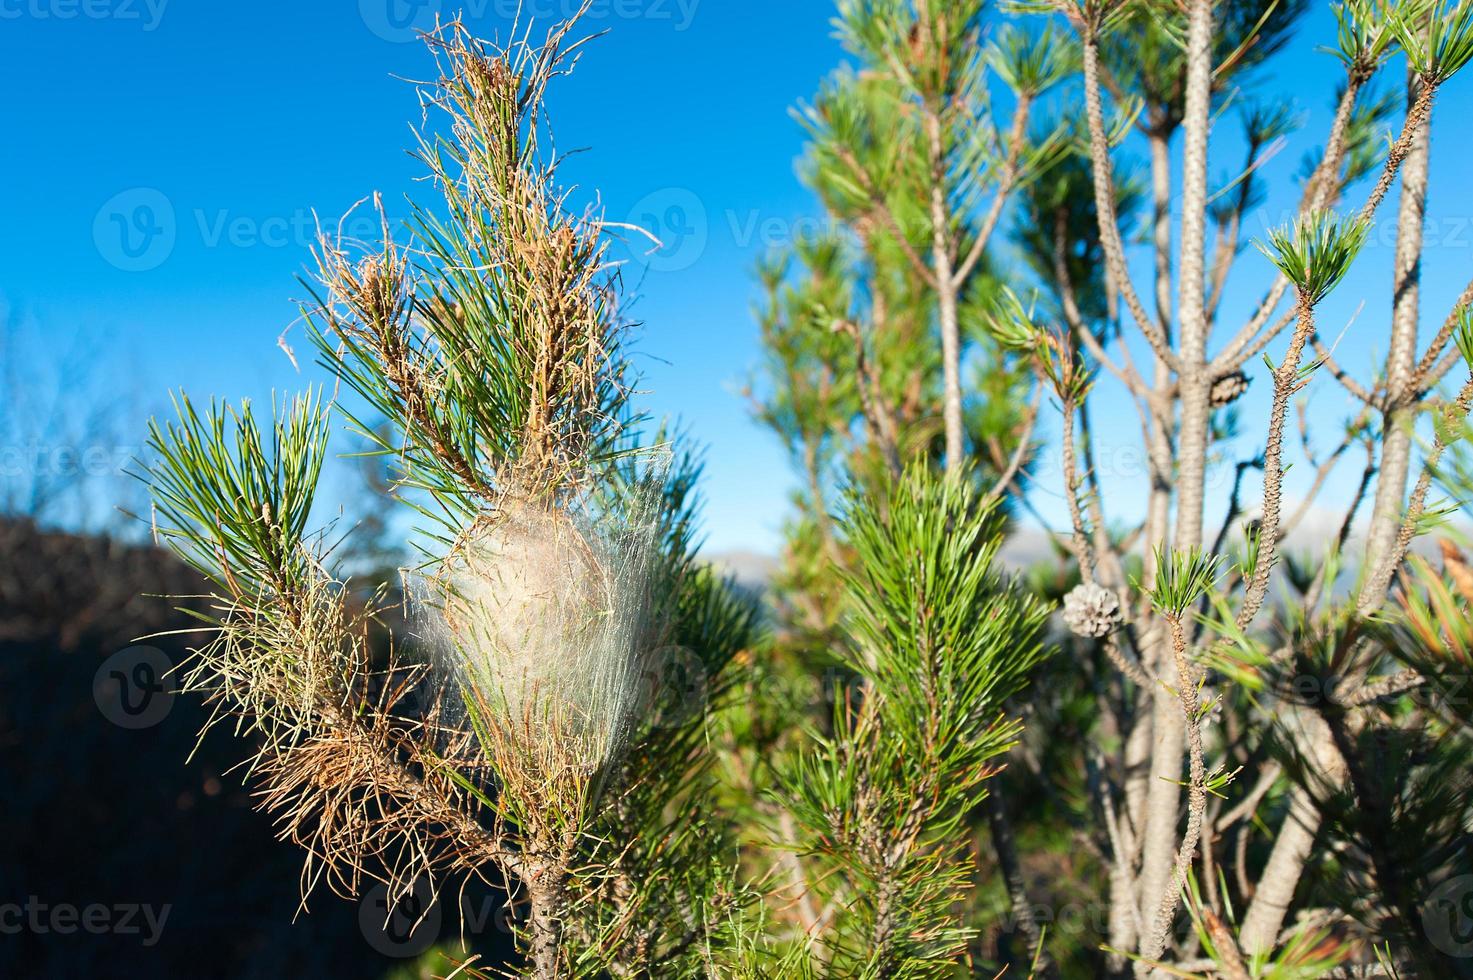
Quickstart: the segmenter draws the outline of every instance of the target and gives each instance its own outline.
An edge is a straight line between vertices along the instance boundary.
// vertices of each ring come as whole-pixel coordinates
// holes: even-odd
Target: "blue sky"
[[[419,109],[410,79],[427,75],[428,58],[411,35],[441,5],[435,0],[209,3],[198,0],[0,0],[0,82],[8,94],[0,162],[0,200],[8,233],[0,239],[0,302],[32,341],[64,348],[74,340],[101,363],[97,384],[128,393],[137,430],[180,384],[196,396],[264,397],[320,379],[308,364],[300,375],[275,343],[294,318],[316,212],[327,223],[376,190],[394,213],[420,171],[405,152]],[[793,172],[803,136],[787,111],[839,62],[826,0],[597,0],[588,26],[609,31],[552,93],[559,147],[591,149],[570,159],[562,176],[599,195],[610,217],[656,224],[673,249],[627,274],[644,327],[636,348],[652,413],[676,416],[709,448],[706,521],[711,549],[776,552],[791,474],[777,443],[749,421],[739,388],[758,358],[751,267],[764,248],[783,244],[816,210]],[[1472,198],[1458,180],[1471,147],[1465,126],[1440,126],[1434,157],[1426,323],[1437,323],[1473,266]],[[1278,69],[1274,90],[1293,93],[1307,113],[1308,126],[1265,172],[1283,186],[1323,125],[1337,68],[1313,43],[1334,33],[1327,11],[1318,8]],[[1330,301],[1326,322],[1345,321],[1363,297],[1371,336],[1383,325],[1391,249],[1383,244],[1358,269],[1354,297]],[[514,0],[467,0],[468,20],[485,35],[505,30]],[[1375,341],[1347,335],[1341,359],[1363,369],[1370,363]],[[1471,104],[1460,77],[1440,102],[1439,113],[1454,114]],[[525,0],[524,8],[550,18],[575,0]],[[1262,287],[1247,274],[1235,282],[1245,305]],[[1237,158],[1229,143],[1213,174],[1225,174]],[[1117,432],[1135,432],[1131,417],[1107,420]],[[1286,195],[1270,198],[1267,213],[1283,213]],[[1267,265],[1249,256],[1245,270]]]
[[[10,232],[0,242],[0,297],[38,337],[85,333],[87,348],[106,352],[109,381],[138,387],[137,427],[180,384],[197,396],[262,397],[318,377],[308,365],[299,377],[275,341],[293,319],[315,211],[330,222],[368,193],[382,191],[392,213],[420,171],[405,152],[419,108],[409,79],[427,75],[428,57],[409,30],[394,30],[382,1],[222,3],[170,0],[155,21],[142,1],[98,5],[96,17],[62,0],[0,2],[0,67],[9,136],[0,150],[0,197]],[[679,417],[710,448],[707,518],[712,548],[775,548],[789,476],[776,444],[747,423],[738,385],[755,358],[749,272],[762,222],[770,239],[811,207],[792,170],[802,137],[785,113],[837,59],[823,3],[736,3],[731,0],[611,0],[597,3],[588,25],[610,31],[553,93],[559,147],[591,147],[563,172],[585,192],[599,192],[610,216],[679,215],[683,203],[704,230],[647,273],[632,269],[628,281],[640,294],[632,312],[646,323],[637,344],[651,411]],[[471,22],[488,35],[509,24],[506,0],[468,3]],[[132,258],[123,251],[122,232],[153,247]],[[528,0],[527,9],[558,14],[566,0]]]

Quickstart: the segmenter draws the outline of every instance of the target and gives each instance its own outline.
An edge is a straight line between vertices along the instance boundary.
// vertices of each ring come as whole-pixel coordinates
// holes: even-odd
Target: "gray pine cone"
[[[1212,406],[1216,408],[1222,408],[1234,402],[1246,392],[1250,383],[1248,378],[1241,370],[1218,378],[1214,383],[1210,392],[1210,401]]]
[[[1120,603],[1115,593],[1097,584],[1079,584],[1064,597],[1063,619],[1070,631],[1084,637],[1103,637],[1113,631],[1121,622]]]

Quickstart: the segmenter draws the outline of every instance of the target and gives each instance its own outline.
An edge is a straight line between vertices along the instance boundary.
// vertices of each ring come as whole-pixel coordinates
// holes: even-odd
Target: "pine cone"
[[[1063,618],[1070,631],[1083,637],[1103,637],[1113,631],[1121,622],[1120,605],[1118,597],[1115,593],[1096,584],[1079,584],[1066,595],[1064,601]]]
[[[1221,408],[1231,404],[1243,395],[1248,389],[1250,383],[1248,378],[1242,371],[1237,371],[1230,374],[1222,376],[1215,381],[1210,392],[1210,403],[1215,408]]]

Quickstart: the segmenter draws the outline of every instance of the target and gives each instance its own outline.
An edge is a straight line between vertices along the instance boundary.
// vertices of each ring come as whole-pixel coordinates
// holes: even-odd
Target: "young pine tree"
[[[763,263],[758,272],[765,300],[758,310],[766,358],[752,386],[756,416],[780,438],[801,478],[775,593],[779,633],[768,668],[786,688],[802,688],[816,672],[846,678],[853,665],[835,652],[849,642],[844,623],[848,577],[871,573],[832,515],[843,487],[851,498],[887,500],[901,474],[919,460],[970,484],[975,497],[1013,503],[1027,480],[1043,389],[1033,384],[1027,358],[1013,353],[981,329],[1001,283],[994,255],[1008,205],[1059,162],[1068,146],[1064,127],[1040,125],[1050,92],[1078,59],[1063,33],[1001,30],[985,4],[963,0],[893,2],[840,2],[836,28],[855,65],[835,73],[798,115],[810,137],[802,174],[823,205],[832,230]],[[984,813],[1005,854],[996,876],[989,852],[975,878],[1005,881],[1002,900],[1014,908],[992,917],[990,932],[1017,932],[1016,960],[1026,963],[1038,946],[1018,865],[1011,860],[1010,833],[996,782],[983,807],[968,813],[955,832],[970,836]],[[780,752],[811,698],[776,709],[759,743],[765,753]],[[793,836],[792,816],[779,808],[770,817],[780,841]],[[970,936],[988,915],[973,908],[955,921]],[[821,712],[808,720],[825,728],[831,721]],[[997,928],[1008,917],[1017,928]]]
[[[248,771],[282,835],[306,849],[305,885],[322,880],[347,897],[382,879],[396,902],[426,879],[448,896],[468,876],[506,885],[529,978],[697,975],[740,892],[731,880],[722,824],[711,816],[706,696],[720,692],[727,663],[752,637],[753,609],[693,562],[691,457],[642,441],[632,408],[606,227],[596,215],[568,212],[544,129],[546,85],[573,67],[579,47],[563,24],[541,45],[489,46],[452,22],[428,38],[440,75],[424,96],[441,125],[422,135],[417,152],[441,200],[414,208],[409,245],[396,242],[386,220],[381,243],[364,251],[324,236],[316,306],[306,311],[319,359],[345,394],[331,404],[302,395],[260,421],[249,405],[200,408],[181,396],[177,420],[152,426],[150,470],[159,535],[209,579],[214,594],[188,684],[216,704],[216,719],[254,743]],[[333,419],[344,418],[394,470],[393,495],[419,519],[424,559],[404,584],[411,629],[394,636],[387,658],[373,644],[392,598],[383,591],[364,597],[336,574],[325,534],[311,527]]]

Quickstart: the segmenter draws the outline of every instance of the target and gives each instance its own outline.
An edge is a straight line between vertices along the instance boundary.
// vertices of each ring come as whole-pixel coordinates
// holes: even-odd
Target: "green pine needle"
[[[1310,305],[1318,304],[1343,278],[1366,241],[1369,225],[1359,218],[1340,219],[1330,212],[1321,211],[1298,218],[1289,228],[1270,231],[1268,243],[1254,242],[1257,246],[1281,271]]]
[[[1195,605],[1214,588],[1220,574],[1222,557],[1194,547],[1184,552],[1162,545],[1156,549],[1156,580],[1150,593],[1154,607],[1164,616],[1179,620]]]
[[[1390,28],[1406,54],[1409,63],[1427,84],[1438,85],[1446,81],[1473,60],[1473,5],[1464,0],[1412,0],[1390,6],[1387,16]]]

